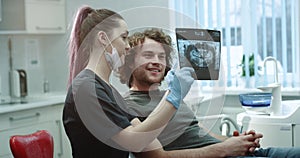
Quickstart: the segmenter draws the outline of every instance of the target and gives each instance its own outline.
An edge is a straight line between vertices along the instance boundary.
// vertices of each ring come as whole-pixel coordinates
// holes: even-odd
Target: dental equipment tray
[[[265,107],[270,106],[271,102],[272,94],[270,93],[248,93],[246,94],[240,94],[239,97],[240,101],[243,106],[258,107]]]

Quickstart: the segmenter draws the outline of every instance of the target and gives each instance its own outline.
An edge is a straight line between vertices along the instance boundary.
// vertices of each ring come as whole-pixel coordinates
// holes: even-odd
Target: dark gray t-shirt
[[[199,126],[194,114],[186,104],[182,104],[161,134],[157,137],[164,147],[165,150],[172,150],[202,147],[220,142],[221,141],[211,136],[201,128]],[[125,100],[127,101],[129,110],[131,114],[137,116],[141,121],[145,120],[148,115],[153,111],[160,101],[165,91],[156,90],[154,91],[130,91],[124,95]]]
[[[134,118],[126,112],[126,103],[121,95],[112,87],[107,84],[92,71],[85,69],[77,75],[68,91],[63,112],[63,125],[72,147],[72,154],[74,158],[96,158],[100,157],[113,158],[128,158],[129,152],[124,149],[115,143],[111,138],[125,128],[132,124],[129,122]]]

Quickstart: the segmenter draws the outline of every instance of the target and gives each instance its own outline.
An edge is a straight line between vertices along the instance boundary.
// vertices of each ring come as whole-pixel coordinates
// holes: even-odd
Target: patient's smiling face
[[[134,65],[133,69],[134,69],[132,77],[132,90],[136,90],[137,86],[138,86],[138,90],[143,90],[141,89],[147,90],[156,83],[160,83],[163,78],[165,73],[166,63],[166,54],[162,44],[148,38],[144,38],[146,39],[142,45],[138,45],[137,52],[134,59]]]

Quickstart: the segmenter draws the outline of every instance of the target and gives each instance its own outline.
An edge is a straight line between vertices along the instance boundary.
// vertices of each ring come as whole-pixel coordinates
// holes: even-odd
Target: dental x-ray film
[[[217,30],[200,29],[190,28],[176,28],[175,32],[176,32],[177,47],[179,56],[179,61],[180,67],[193,67],[197,76],[197,80],[218,80],[219,76],[220,65],[221,47],[221,32]]]

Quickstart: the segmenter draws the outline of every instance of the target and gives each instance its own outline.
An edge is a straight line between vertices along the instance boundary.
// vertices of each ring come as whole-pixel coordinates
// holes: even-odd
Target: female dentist
[[[131,115],[122,97],[119,93],[109,82],[109,77],[113,71],[117,73],[119,68],[123,63],[123,58],[125,54],[129,49],[129,45],[127,39],[128,33],[126,21],[119,14],[107,9],[93,9],[88,6],[82,6],[78,11],[75,18],[69,42],[70,70],[68,85],[68,90],[63,111],[63,122],[65,130],[71,144],[73,157],[78,158],[98,157],[115,158],[128,158],[129,152],[138,152],[160,147],[156,139],[178,108],[182,100],[189,90],[194,79],[191,75],[195,72],[190,68],[184,68],[176,71],[172,71],[166,76],[169,80],[169,89],[162,100],[146,120],[138,124],[133,122],[139,121]]]

